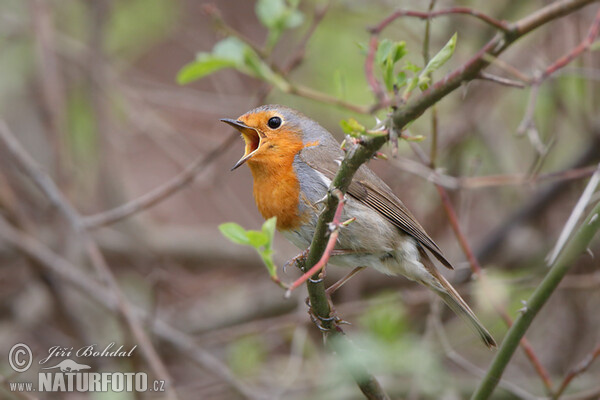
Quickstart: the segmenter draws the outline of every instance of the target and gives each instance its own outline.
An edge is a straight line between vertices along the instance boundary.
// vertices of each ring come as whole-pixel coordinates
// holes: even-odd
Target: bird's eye
[[[280,127],[282,122],[281,118],[277,117],[273,117],[268,120],[268,126],[272,129],[276,129]]]

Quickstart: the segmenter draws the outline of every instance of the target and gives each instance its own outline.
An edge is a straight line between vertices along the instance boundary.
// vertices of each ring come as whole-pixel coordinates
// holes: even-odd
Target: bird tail
[[[469,325],[481,338],[485,345],[489,348],[493,348],[497,347],[495,340],[479,320],[470,308],[448,281],[439,273],[428,256],[423,249],[420,249],[421,259],[427,269],[439,284],[430,286],[455,313],[469,324]]]

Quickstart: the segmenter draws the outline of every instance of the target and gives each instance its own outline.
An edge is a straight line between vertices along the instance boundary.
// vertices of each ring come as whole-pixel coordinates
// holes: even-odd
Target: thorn
[[[595,258],[593,253],[591,249],[589,247],[586,249],[586,253],[589,254],[592,259],[594,259]]]
[[[595,214],[591,217],[589,223],[588,221],[588,225],[592,224],[594,222],[598,219],[598,213]]]
[[[388,160],[387,154],[386,156],[384,153],[380,152],[376,152],[374,158],[379,159]]]
[[[291,289],[287,289],[284,295],[285,300],[286,299],[289,299],[291,296]]]
[[[519,313],[523,314],[527,312],[528,312],[527,302],[524,300],[520,300],[521,304],[523,304],[523,307],[516,311]]]

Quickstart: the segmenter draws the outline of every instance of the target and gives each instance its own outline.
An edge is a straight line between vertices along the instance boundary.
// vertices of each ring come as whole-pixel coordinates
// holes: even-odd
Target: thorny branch
[[[553,20],[568,14],[592,2],[592,1],[563,0],[554,3],[514,23],[493,38],[461,67],[447,75],[418,97],[399,107],[392,113],[391,122],[393,129],[400,131],[438,101],[458,88],[463,83],[477,78],[489,63],[483,56],[488,53],[496,57],[510,46],[516,40],[540,26]],[[331,194],[336,188],[345,194],[354,174],[360,166],[374,156],[378,149],[386,143],[387,137],[373,137],[364,140],[350,148],[330,186],[330,192],[325,203],[325,208],[319,218],[306,263],[305,272],[317,263],[325,250],[327,226],[332,219],[339,200]],[[325,319],[330,317],[330,309],[322,282],[314,283],[307,283],[311,304],[315,313]],[[371,30],[372,35],[365,67],[366,72],[374,70],[369,64],[374,62],[374,53],[376,49],[376,36],[395,19],[388,18]],[[377,104],[371,109],[372,111],[392,105],[388,101]],[[371,84],[377,94],[378,87]]]

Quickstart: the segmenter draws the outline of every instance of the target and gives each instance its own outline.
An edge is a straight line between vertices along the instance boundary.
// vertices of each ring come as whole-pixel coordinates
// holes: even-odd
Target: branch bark
[[[484,400],[490,397],[520,341],[531,324],[534,318],[546,302],[570,268],[573,263],[581,254],[585,252],[590,242],[600,227],[600,201],[593,209],[553,264],[549,272],[528,300],[524,309],[508,332],[486,375],[471,398],[471,400]]]

